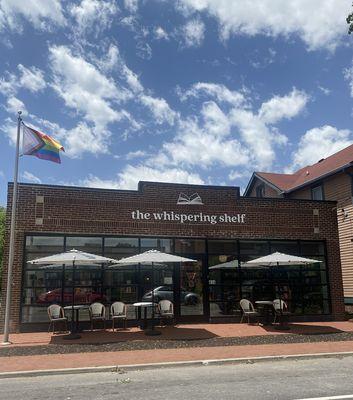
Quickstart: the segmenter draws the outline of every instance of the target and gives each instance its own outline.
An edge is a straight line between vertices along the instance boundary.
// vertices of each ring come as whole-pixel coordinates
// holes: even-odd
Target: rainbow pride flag
[[[51,161],[57,163],[61,163],[60,154],[59,155],[60,150],[65,151],[62,145],[50,136],[29,127],[22,123],[23,127],[23,131],[22,152],[23,155],[31,155],[41,159]]]

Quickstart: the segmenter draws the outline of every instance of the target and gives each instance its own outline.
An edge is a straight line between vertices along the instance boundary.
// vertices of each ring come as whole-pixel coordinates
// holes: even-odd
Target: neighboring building
[[[353,304],[353,197],[353,145],[352,145],[324,159],[321,159],[315,164],[303,168],[291,174],[285,174],[258,172],[254,172],[249,182],[244,194],[245,197],[266,197],[275,198],[277,197],[295,199],[330,200],[337,201],[337,215],[340,244],[341,259],[345,300],[346,304]]]
[[[198,262],[180,265],[155,265],[153,277],[150,265],[127,265],[116,268],[95,267],[87,268],[77,267],[77,274],[75,300],[81,304],[99,300],[108,305],[117,300],[123,301],[129,305],[129,324],[136,324],[134,302],[147,298],[153,281],[157,288],[156,298],[169,298],[173,300],[177,321],[240,321],[239,300],[244,297],[254,300],[272,300],[278,296],[278,286],[289,304],[294,320],[321,320],[344,319],[343,293],[335,202],[287,199],[248,198],[239,196],[239,187],[227,187],[140,182],[136,191],[99,189],[29,184],[19,184],[16,232],[16,241],[11,310],[11,330],[47,329],[48,320],[46,310],[50,303],[70,304],[72,300],[72,271],[71,267],[44,268],[28,264],[29,260],[74,248],[118,259],[153,248],[194,259]],[[277,251],[305,256],[323,261],[307,267],[285,267],[275,270],[264,268],[242,268],[242,262]],[[237,259],[241,266],[233,269],[209,269],[211,266]],[[7,226],[3,283],[6,289],[9,225]],[[13,185],[9,184],[7,210],[11,210]],[[3,288],[2,299],[7,294]],[[80,317],[87,318],[84,312]]]

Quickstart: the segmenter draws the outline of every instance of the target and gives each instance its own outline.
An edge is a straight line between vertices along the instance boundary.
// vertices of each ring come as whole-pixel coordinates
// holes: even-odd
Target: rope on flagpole
[[[10,228],[9,257],[8,261],[6,294],[5,313],[4,333],[2,345],[8,345],[12,343],[9,340],[10,323],[11,303],[12,279],[12,274],[14,259],[15,231],[16,216],[17,202],[17,190],[18,176],[19,156],[20,140],[21,116],[22,112],[18,110],[17,140],[16,141],[16,152],[14,174],[14,179],[12,199],[11,221]]]

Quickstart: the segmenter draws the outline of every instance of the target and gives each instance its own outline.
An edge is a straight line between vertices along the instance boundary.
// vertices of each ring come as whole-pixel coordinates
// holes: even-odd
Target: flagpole
[[[18,168],[19,164],[19,156],[21,123],[22,121],[21,116],[22,112],[18,110],[17,138],[16,141],[16,152],[14,174],[14,178],[12,200],[11,222],[10,229],[9,256],[8,260],[7,281],[6,295],[5,312],[4,334],[3,339],[2,345],[8,345],[12,343],[9,340],[10,321],[11,303],[12,279],[12,274],[14,258],[15,230],[17,199]]]

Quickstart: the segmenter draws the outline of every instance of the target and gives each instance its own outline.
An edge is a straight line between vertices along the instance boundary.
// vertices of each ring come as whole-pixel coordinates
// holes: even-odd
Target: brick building
[[[299,320],[316,319],[342,319],[344,313],[342,284],[335,202],[306,200],[254,198],[241,197],[237,187],[226,187],[140,182],[136,191],[98,189],[31,184],[19,184],[16,232],[16,242],[11,310],[11,330],[45,329],[47,325],[46,307],[51,303],[70,304],[72,294],[72,269],[68,266],[41,268],[26,262],[32,259],[61,252],[73,248],[118,259],[153,248],[195,259],[197,263],[186,263],[182,265],[158,265],[152,277],[151,267],[146,265],[130,265],[113,268],[102,266],[79,267],[77,272],[75,300],[83,304],[98,300],[108,304],[117,300],[123,301],[129,305],[129,322],[133,325],[135,318],[133,303],[144,298],[154,284],[157,299],[168,297],[174,302],[176,316],[179,321],[228,321],[240,320],[239,300],[245,296],[253,301],[276,298],[279,289],[289,304],[293,317]],[[285,267],[274,270],[265,268],[241,268],[243,262],[275,251],[301,255],[322,261],[307,267]],[[239,260],[239,267],[234,269],[208,268],[232,260]],[[8,243],[6,239],[3,282],[6,288]],[[12,184],[8,184],[8,210],[11,210]],[[4,305],[5,293],[3,289],[2,300]],[[81,319],[88,318],[83,312]]]
[[[304,167],[297,171],[291,174],[285,174],[262,172],[255,172],[252,176],[245,191],[244,196],[249,197],[267,197],[274,198],[278,197],[294,199],[305,199],[328,200],[337,201],[337,216],[340,244],[340,248],[342,268],[344,292],[346,304],[353,304],[353,208],[353,144],[325,159],[321,159],[315,164]]]

